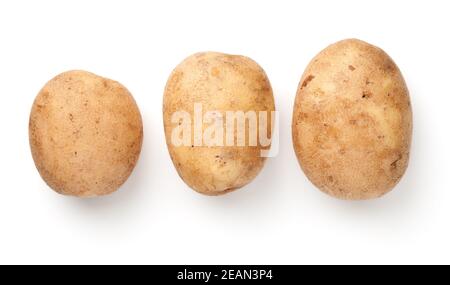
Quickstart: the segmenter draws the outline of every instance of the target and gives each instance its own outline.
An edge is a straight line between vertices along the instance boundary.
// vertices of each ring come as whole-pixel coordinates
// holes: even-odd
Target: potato
[[[139,110],[130,92],[119,83],[84,71],[71,71],[60,74],[51,80],[44,86],[35,99],[31,112],[29,123],[29,136],[32,155],[39,173],[48,185],[58,193],[82,197],[87,197],[107,194],[116,190],[126,181],[136,164],[140,153],[143,136],[143,128]]]
[[[269,122],[275,109],[272,91],[268,78],[262,68],[255,62],[247,57],[212,52],[196,53],[186,59],[174,69],[168,80],[165,90],[163,103],[164,125],[167,145],[172,160],[179,175],[191,188],[200,193],[208,195],[217,195],[227,193],[245,185],[254,179],[263,167],[266,158],[261,155],[262,150],[269,146],[260,143],[250,144],[250,119],[246,121],[245,144],[239,144],[238,119],[230,115],[226,112],[252,112],[259,114],[265,111]],[[221,137],[217,134],[218,139],[213,143],[205,143],[205,137],[210,126],[214,126],[214,122],[228,134]],[[185,127],[185,132],[192,131],[193,135],[183,137],[184,144],[174,144],[174,134],[182,123]],[[195,106],[201,106],[201,115],[199,121],[195,111]],[[266,134],[271,137],[272,128],[270,122]],[[226,142],[229,138],[233,141],[230,145]],[[184,115],[181,120],[176,114]],[[232,124],[227,124],[228,120],[232,120]],[[226,126],[235,126],[234,130]]]
[[[318,54],[307,67],[299,84],[295,101],[292,125],[293,143],[297,157],[303,170],[311,182],[321,190],[337,198],[354,200],[376,198],[390,191],[398,182],[404,173],[408,164],[412,130],[412,114],[407,87],[398,67],[384,51],[372,45],[356,39],[350,39],[335,43]]]

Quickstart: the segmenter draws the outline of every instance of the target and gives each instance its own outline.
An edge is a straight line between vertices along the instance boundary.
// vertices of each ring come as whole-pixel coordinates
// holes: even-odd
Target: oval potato
[[[29,123],[29,136],[32,155],[39,173],[48,185],[57,192],[63,194],[84,197],[104,195],[117,190],[126,180],[131,173],[139,157],[143,136],[143,130],[140,112],[130,92],[118,82],[95,75],[85,71],[70,71],[60,74],[51,80],[44,86],[35,99],[31,112]]]
[[[172,143],[172,133],[177,126],[172,117],[175,112],[185,111],[191,118],[195,118],[194,109],[194,104],[201,104],[203,113],[212,112],[220,115],[225,120],[226,111],[267,111],[269,116],[271,111],[275,110],[272,90],[268,79],[262,68],[255,62],[248,57],[212,52],[196,53],[186,59],[174,69],[169,78],[165,89],[163,106],[165,135],[169,153],[179,175],[191,188],[200,193],[208,195],[217,195],[227,193],[245,185],[254,179],[262,168],[265,160],[261,155],[261,145],[253,146],[229,146],[224,142],[222,146],[218,145],[212,146],[199,145],[194,143],[194,138],[190,139],[188,145],[176,146]],[[203,134],[208,125],[204,123],[201,127]],[[269,136],[272,130],[268,130]]]
[[[368,199],[378,197],[390,191],[397,183],[405,172],[408,163],[412,131],[412,114],[407,87],[398,67],[384,51],[377,47],[356,39],[351,39],[338,42],[326,48],[315,57],[307,67],[299,84],[295,101],[292,125],[293,143],[297,157],[303,170],[311,182],[324,192],[341,199]]]

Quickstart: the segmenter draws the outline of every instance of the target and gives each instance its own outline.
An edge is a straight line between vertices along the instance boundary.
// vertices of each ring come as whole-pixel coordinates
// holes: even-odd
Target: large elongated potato
[[[368,199],[378,197],[390,191],[397,183],[405,172],[408,163],[412,130],[412,115],[408,90],[400,71],[394,62],[383,50],[359,40],[351,39],[333,44],[318,54],[307,67],[298,87],[292,123],[293,142],[296,154],[302,168],[311,182],[321,190],[335,197],[343,199]]]
[[[58,193],[75,196],[86,197],[104,195],[117,190],[126,180],[131,173],[138,159],[140,153],[143,135],[142,123],[139,110],[130,92],[118,82],[83,71],[70,71],[61,74],[49,81],[41,90],[35,100],[31,112],[29,124],[29,137],[32,154],[39,173],[49,186]]]
[[[232,121],[236,128],[232,132],[234,145],[227,144],[226,125],[229,117],[227,112],[254,112],[258,116],[261,111],[265,111],[270,122],[271,111],[275,110],[272,90],[268,79],[262,68],[256,62],[246,57],[212,52],[193,54],[176,67],[170,76],[165,89],[163,107],[165,136],[170,155],[178,173],[185,182],[196,191],[208,195],[217,195],[229,192],[245,185],[255,178],[262,168],[265,160],[260,151],[265,147],[259,142],[255,145],[250,144],[249,133],[250,119],[246,123],[245,145],[238,146],[238,119]],[[212,136],[214,144],[205,141],[213,126],[225,128],[222,135],[216,130]],[[182,136],[182,145],[173,141]],[[271,137],[271,125],[267,132]],[[201,115],[195,112],[196,105]],[[181,127],[185,131],[179,133]]]

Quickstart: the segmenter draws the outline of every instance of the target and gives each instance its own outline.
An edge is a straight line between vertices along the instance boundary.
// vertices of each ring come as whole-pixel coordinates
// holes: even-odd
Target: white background
[[[139,1],[42,1],[0,1],[0,8],[0,245],[0,263],[19,263],[96,264],[100,263],[189,264],[344,264],[450,263],[450,146],[449,141],[450,21],[448,1]],[[340,201],[321,193],[310,184],[297,163],[291,142],[290,123],[297,84],[309,60],[322,49],[333,42],[350,37],[356,37],[379,46],[391,55],[402,71],[410,90],[414,116],[414,131],[410,165],[399,185],[389,194],[380,199],[362,202]],[[189,189],[178,176],[168,154],[163,133],[162,106],[163,89],[171,71],[184,57],[199,51],[216,51],[250,56],[266,70],[272,84],[277,108],[280,112],[280,151],[278,156],[269,160],[260,175],[248,186],[228,195],[217,197],[202,196]],[[133,93],[143,115],[145,139],[140,160],[131,177],[119,191],[107,197],[83,200],[59,195],[48,188],[36,171],[28,146],[28,117],[35,95],[48,80],[59,73],[71,69],[83,69],[120,81]]]

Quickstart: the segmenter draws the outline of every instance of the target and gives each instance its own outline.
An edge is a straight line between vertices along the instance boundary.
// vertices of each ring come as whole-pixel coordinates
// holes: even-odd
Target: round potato
[[[338,42],[328,47],[317,55],[307,67],[299,84],[295,102],[292,125],[293,143],[297,157],[303,170],[311,182],[324,192],[341,199],[367,199],[379,197],[392,189],[404,174],[408,163],[412,130],[412,114],[407,87],[399,69],[390,57],[381,49],[359,40],[350,39]]]
[[[32,155],[39,173],[48,185],[57,192],[63,194],[84,197],[104,195],[117,190],[128,178],[137,162],[141,148],[143,136],[142,122],[139,110],[130,92],[118,82],[83,71],[71,71],[60,74],[51,80],[44,86],[35,99],[31,112],[29,123],[29,136]]]
[[[177,66],[170,76],[165,89],[163,106],[165,135],[167,144],[171,158],[180,176],[191,188],[200,193],[208,195],[217,195],[227,193],[245,185],[254,179],[262,168],[265,161],[263,150],[271,146],[266,142],[262,143],[261,138],[255,143],[255,128],[264,129],[258,116],[266,114],[267,122],[273,118],[272,113],[275,109],[272,91],[268,78],[262,68],[255,62],[248,57],[211,52],[193,54]],[[272,127],[270,122],[265,130],[267,137],[271,137]],[[180,129],[184,130],[181,134],[182,143],[176,143]],[[256,115],[258,119],[258,127],[251,123]],[[243,123],[246,128],[239,130]],[[242,130],[248,130],[242,135]]]

